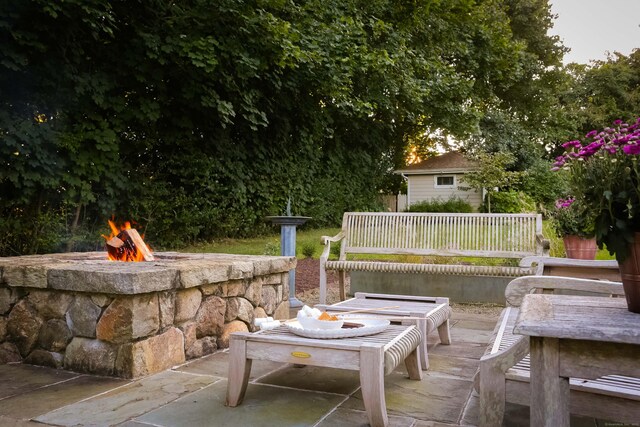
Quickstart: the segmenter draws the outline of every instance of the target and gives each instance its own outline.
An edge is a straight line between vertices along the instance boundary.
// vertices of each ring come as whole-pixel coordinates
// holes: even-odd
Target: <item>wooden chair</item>
[[[508,306],[503,311],[495,329],[487,351],[480,361],[480,367],[475,383],[480,399],[480,427],[502,425],[505,406],[505,401],[528,406],[530,401],[529,388],[529,342],[527,337],[513,333],[513,329],[523,295],[534,292],[552,293],[557,292],[586,292],[590,294],[599,294],[605,297],[625,297],[621,283],[604,281],[551,276],[528,276],[514,279],[507,287],[505,294]],[[627,423],[636,423],[640,418],[640,367],[637,378],[613,375],[591,380],[571,378],[570,383],[571,392],[570,403],[571,413],[602,419],[612,419]]]

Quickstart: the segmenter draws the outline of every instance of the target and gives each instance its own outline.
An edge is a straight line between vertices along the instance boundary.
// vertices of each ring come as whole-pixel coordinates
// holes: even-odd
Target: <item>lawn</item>
[[[183,248],[183,252],[196,252],[221,253],[255,255],[280,255],[280,233],[275,233],[271,235],[244,239],[223,239],[203,244],[195,245]],[[321,236],[334,236],[339,233],[340,228],[324,228],[320,229],[306,229],[297,231],[296,248],[296,257],[301,258],[307,257],[312,253],[312,258],[319,258],[322,251],[320,240]],[[551,241],[550,256],[564,257],[565,255],[562,239],[556,236],[548,220],[544,220],[543,225],[543,235]],[[604,248],[596,253],[596,259],[602,260],[615,259]],[[364,259],[371,258],[371,255],[361,255]],[[407,261],[406,256],[402,256],[403,261]],[[483,258],[482,263],[486,264],[487,260]],[[392,255],[387,257],[395,259]],[[379,255],[375,258],[380,259]]]
[[[280,255],[280,234],[278,233],[273,235],[244,239],[224,239],[208,243],[191,246],[183,249],[184,252],[198,252],[221,253],[255,255]],[[321,236],[334,236],[340,232],[340,228],[324,228],[322,229],[298,230],[296,238],[296,256],[300,258],[307,256],[312,253],[313,258],[319,258],[322,248],[320,241]]]

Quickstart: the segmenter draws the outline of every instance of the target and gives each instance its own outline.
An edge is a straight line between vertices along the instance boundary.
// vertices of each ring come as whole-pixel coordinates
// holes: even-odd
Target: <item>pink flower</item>
[[[626,145],[622,147],[622,149],[626,155],[635,155],[640,154],[640,145],[636,144],[632,144],[634,145]]]

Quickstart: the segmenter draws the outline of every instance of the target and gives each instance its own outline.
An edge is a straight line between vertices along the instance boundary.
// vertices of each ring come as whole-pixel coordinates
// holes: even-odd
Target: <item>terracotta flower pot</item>
[[[596,238],[585,238],[573,235],[564,236],[563,240],[567,258],[589,260],[594,260],[597,250]]]
[[[620,269],[623,286],[629,311],[636,313],[640,313],[640,233],[634,233],[634,241],[630,246],[630,251],[627,257],[620,265]]]

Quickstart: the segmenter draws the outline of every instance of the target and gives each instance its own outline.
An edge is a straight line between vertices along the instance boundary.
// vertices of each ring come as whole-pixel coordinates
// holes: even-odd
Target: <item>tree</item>
[[[402,162],[407,140],[422,141],[429,130],[459,138],[477,131],[488,111],[519,111],[512,119],[522,120],[530,105],[538,105],[535,91],[514,91],[532,76],[530,64],[537,64],[545,43],[523,43],[543,30],[514,32],[510,0],[465,1],[314,0],[306,1],[254,0],[245,2],[198,0],[187,2],[103,0],[7,0],[0,3],[0,139],[0,152],[7,161],[0,173],[0,235],[26,241],[33,217],[65,227],[70,240],[78,227],[95,228],[110,216],[141,221],[151,242],[157,246],[173,246],[223,236],[245,236],[265,231],[264,216],[281,212],[289,196],[294,202],[293,211],[312,216],[316,226],[339,224],[343,211],[376,209],[375,198],[389,171]],[[546,1],[528,2],[544,17]],[[19,246],[13,241],[0,244],[0,252]],[[60,247],[40,245],[38,250],[54,250]]]
[[[523,177],[523,172],[509,171],[507,169],[514,161],[515,157],[508,153],[491,153],[480,152],[471,158],[478,163],[478,168],[466,173],[462,178],[463,183],[468,184],[469,188],[482,192],[486,192],[486,199],[488,212],[491,213],[491,195],[496,192],[511,187],[520,183]],[[461,186],[461,189],[466,190],[467,188]]]

